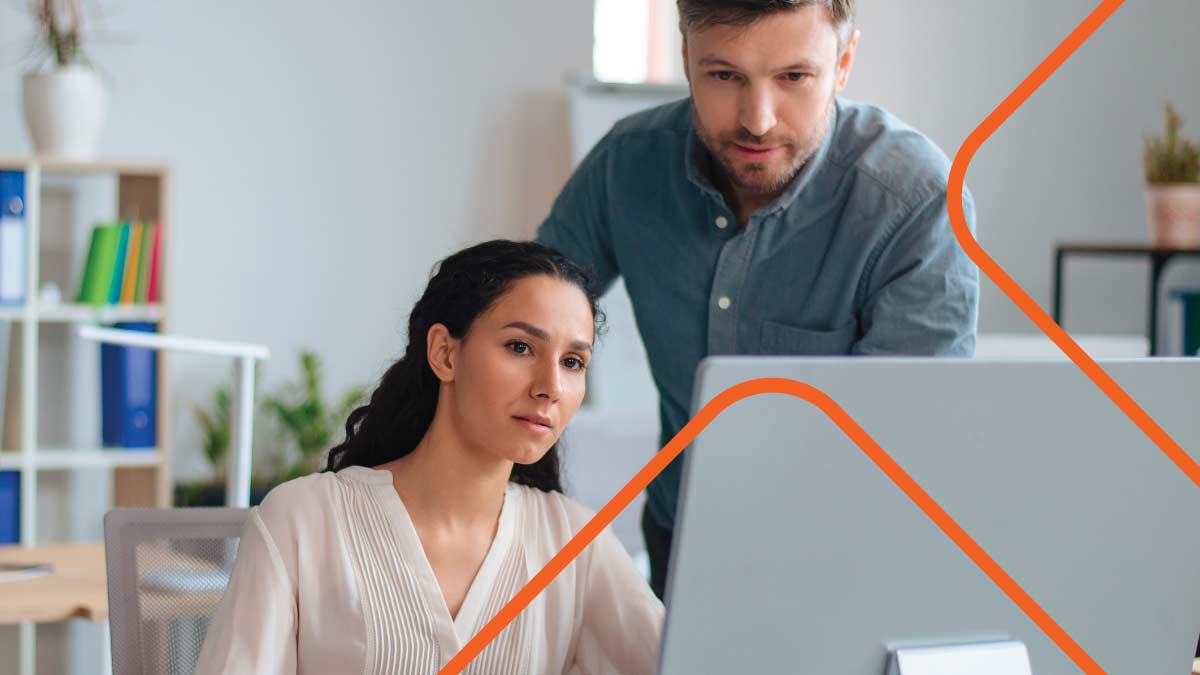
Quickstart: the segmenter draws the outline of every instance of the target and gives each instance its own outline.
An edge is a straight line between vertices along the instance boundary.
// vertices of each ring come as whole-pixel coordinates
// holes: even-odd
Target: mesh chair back
[[[217,508],[182,508],[178,509],[116,509],[105,514],[104,527],[113,675],[192,675],[211,618],[215,613],[236,557],[238,543],[249,509]]]

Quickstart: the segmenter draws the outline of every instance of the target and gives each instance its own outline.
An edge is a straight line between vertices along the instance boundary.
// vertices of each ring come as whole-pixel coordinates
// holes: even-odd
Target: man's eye
[[[715,71],[711,73],[711,76],[718,80],[723,81],[728,81],[733,79],[734,73],[730,71]]]
[[[802,73],[794,72],[792,73],[787,73],[786,76],[789,81],[796,82],[801,81],[809,77],[809,73]]]

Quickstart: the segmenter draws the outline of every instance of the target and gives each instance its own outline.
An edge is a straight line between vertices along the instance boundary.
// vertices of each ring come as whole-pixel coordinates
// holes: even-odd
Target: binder
[[[150,270],[153,259],[153,252],[156,246],[157,228],[152,222],[147,221],[144,224],[135,294],[135,303],[147,303],[149,299],[149,284]]]
[[[113,225],[99,225],[93,228],[89,250],[81,281],[78,302],[95,305],[104,305],[110,302],[112,291],[114,265],[119,252],[123,247],[121,236],[122,229],[118,223]]]
[[[130,236],[130,227],[128,221],[122,221],[111,227],[116,227],[119,232],[119,238],[114,259],[113,260],[107,299],[107,304],[117,304],[120,300]]]
[[[20,171],[0,170],[0,305],[24,305],[26,298],[26,242],[27,230],[25,216],[25,174]]]
[[[20,472],[14,471],[0,471],[0,545],[7,544],[15,544],[20,542]]]
[[[119,300],[120,304],[133,304],[135,300],[136,285],[144,231],[143,224],[137,221],[129,222],[130,231],[127,252],[124,266],[122,283]]]
[[[156,443],[157,391],[157,352],[151,348],[101,344],[101,415],[102,439],[104,447],[135,448],[154,448]],[[151,332],[157,331],[155,323],[139,322],[117,323],[113,328]]]
[[[1174,335],[1167,334],[1169,348],[1166,353],[1172,355],[1195,356],[1200,355],[1200,288],[1182,288],[1172,290],[1168,296],[1171,301],[1171,310],[1168,316],[1169,324],[1174,326]]]
[[[147,297],[148,302],[155,303],[159,302],[160,290],[160,252],[162,233],[162,225],[160,221],[155,221],[155,234],[151,254],[151,264],[148,284]]]

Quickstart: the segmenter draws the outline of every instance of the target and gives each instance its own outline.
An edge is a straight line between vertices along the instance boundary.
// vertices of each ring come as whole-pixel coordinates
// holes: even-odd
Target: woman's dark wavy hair
[[[443,324],[454,338],[464,338],[474,322],[520,279],[546,275],[575,285],[586,294],[598,329],[603,321],[590,275],[557,251],[537,243],[493,240],[457,252],[436,265],[428,286],[410,314],[408,325],[408,343],[403,357],[388,368],[367,404],[352,411],[345,425],[346,440],[329,451],[325,471],[337,471],[350,466],[377,466],[411,453],[430,427],[437,405],[440,384],[427,360],[427,333],[434,324]],[[547,491],[562,491],[557,442],[538,462],[528,465],[514,464],[510,481]]]

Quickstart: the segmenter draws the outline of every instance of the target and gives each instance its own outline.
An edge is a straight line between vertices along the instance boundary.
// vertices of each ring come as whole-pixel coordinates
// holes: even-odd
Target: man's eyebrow
[[[816,63],[808,60],[802,60],[779,69],[783,71],[806,70],[815,70],[819,68]]]
[[[711,56],[708,56],[701,59],[697,64],[701,66],[708,66],[712,65],[728,67],[734,69],[738,68],[733,64],[720,58]]]
[[[539,339],[544,340],[548,339],[549,335],[546,331],[526,322],[520,321],[514,321],[504,326],[504,328],[514,328],[519,329]],[[592,345],[584,341],[577,340],[572,342],[568,345],[572,350],[581,351],[592,352]]]
[[[811,70],[817,70],[818,66],[814,61],[803,59],[783,67],[774,69],[778,71]],[[719,66],[737,70],[737,66],[721,58],[713,56],[708,56],[701,59],[697,64],[701,66]]]

